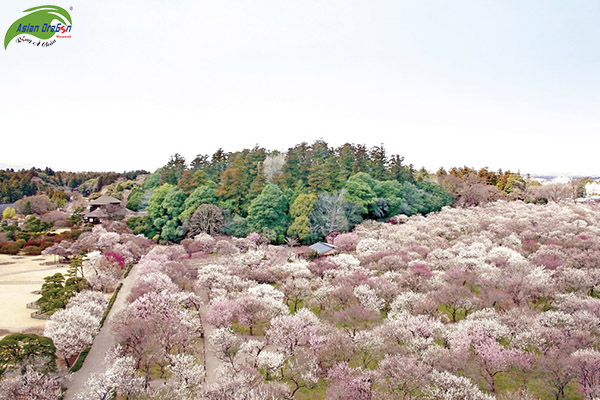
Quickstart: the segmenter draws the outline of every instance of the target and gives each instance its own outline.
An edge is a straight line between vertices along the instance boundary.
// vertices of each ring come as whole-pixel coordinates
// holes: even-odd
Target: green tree
[[[339,167],[335,161],[331,150],[325,141],[316,141],[311,147],[311,156],[312,158],[307,179],[308,187],[311,192],[330,191],[335,189],[335,187],[339,173]]]
[[[273,184],[268,184],[257,198],[253,200],[249,208],[248,215],[248,220],[250,228],[260,233],[264,231],[265,228],[273,231],[276,237],[276,241],[280,243],[284,241],[289,222],[287,213],[288,209],[287,199],[279,187]]]
[[[216,191],[215,187],[217,186],[213,182],[209,182],[208,184],[200,186],[193,191],[186,199],[184,203],[184,210],[181,215],[181,219],[184,220],[190,218],[192,215],[201,204],[216,204],[217,202]]]
[[[292,218],[296,218],[300,216],[309,216],[313,212],[317,199],[317,195],[310,193],[312,194],[300,194],[293,203],[290,208],[290,215]]]
[[[15,208],[11,207],[8,207],[3,210],[2,215],[3,219],[11,219],[16,216],[16,212]]]
[[[310,222],[309,217],[305,215],[301,215],[296,217],[293,222],[289,227],[287,231],[287,235],[292,238],[296,238],[305,244],[310,242],[311,235]]]
[[[151,219],[153,227],[160,239],[167,241],[180,241],[184,236],[180,217],[184,209],[184,204],[188,194],[170,184],[164,184],[155,190],[149,201],[147,209],[149,218]]]
[[[350,177],[344,186],[346,193],[346,201],[359,205],[361,214],[366,215],[371,207],[377,200],[377,195],[373,189],[376,181],[366,173],[360,172]]]
[[[410,166],[404,166],[404,157],[397,155],[391,157],[389,164],[389,174],[391,178],[397,181],[402,182],[408,181],[409,182],[414,182],[414,171],[411,164]]]
[[[251,230],[248,223],[248,220],[238,215],[234,215],[230,222],[225,226],[223,230],[226,234],[237,237],[244,237],[248,235]]]
[[[216,192],[219,199],[225,207],[234,213],[239,214],[245,214],[245,205],[248,187],[247,188],[248,178],[247,171],[241,166],[229,168],[223,172],[219,187]]]
[[[198,187],[206,183],[207,181],[206,173],[201,170],[186,170],[177,184],[177,186],[181,189],[188,194]]]
[[[41,296],[35,303],[40,307],[40,311],[45,314],[51,314],[57,310],[65,307],[71,297],[84,290],[89,289],[90,285],[83,277],[71,277],[65,281],[65,277],[60,273],[55,274],[44,278],[45,283],[42,285],[41,292]]]
[[[158,169],[155,173],[148,175],[145,179],[143,184],[143,188],[146,192],[146,190],[151,190],[158,187],[160,184],[162,169]]]
[[[160,179],[160,183],[168,183],[172,185],[176,185],[181,178],[183,174],[186,169],[186,164],[185,159],[179,154],[177,153],[170,157],[168,162],[162,169]]]
[[[135,234],[142,234],[149,238],[154,238],[158,233],[155,227],[154,227],[152,219],[149,216],[139,217],[138,216],[127,219],[126,226]]]
[[[78,254],[76,254],[72,257],[69,268],[67,272],[68,276],[72,277],[76,277],[80,272],[82,279],[84,276],[84,268],[83,266],[84,262],[87,258],[85,252],[81,252]]]
[[[34,363],[35,358],[44,361],[42,372],[50,372],[56,370],[56,349],[53,343],[52,339],[42,336],[31,334],[16,333],[5,336],[0,342],[0,375],[4,374],[8,369],[16,367],[24,363],[29,364]]]
[[[347,143],[340,147],[336,150],[338,157],[338,162],[340,169],[339,177],[342,182],[347,180],[354,172],[355,153],[354,148],[352,144]]]
[[[142,203],[144,196],[144,191],[140,188],[136,186],[131,191],[129,195],[127,200],[128,200],[126,208],[127,208],[133,211],[139,211],[142,207]]]
[[[383,180],[387,179],[389,175],[388,168],[388,159],[383,144],[380,146],[376,146],[370,149],[369,157],[370,155],[369,166],[370,174],[374,179],[379,180]]]
[[[29,217],[23,226],[23,230],[27,232],[38,233],[44,232],[52,227],[52,223],[46,223],[35,217]]]
[[[32,212],[31,202],[29,201],[27,201],[23,209],[23,214],[26,215],[30,215],[34,212]]]
[[[185,236],[182,228],[182,221],[180,217],[184,210],[184,205],[187,195],[184,191],[178,188],[172,188],[163,200],[163,207],[166,212],[167,220],[163,227],[160,235],[162,240],[178,242]]]
[[[261,193],[265,186],[267,182],[261,162],[261,166],[258,167],[258,171],[257,176],[253,179],[251,184],[249,188],[248,199],[250,201],[254,199]]]
[[[226,168],[230,157],[230,153],[226,153],[223,149],[219,148],[211,157],[209,165],[206,170],[208,179],[213,181],[219,184],[222,174]]]

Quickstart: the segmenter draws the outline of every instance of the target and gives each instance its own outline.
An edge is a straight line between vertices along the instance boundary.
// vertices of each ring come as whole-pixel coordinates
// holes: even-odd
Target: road
[[[104,362],[105,357],[109,349],[117,343],[112,333],[112,316],[126,305],[126,300],[130,293],[135,279],[137,275],[137,268],[132,268],[128,277],[123,280],[123,285],[117,296],[116,300],[103,327],[95,338],[91,349],[81,369],[73,374],[70,380],[66,380],[67,385],[67,390],[64,395],[64,400],[76,400],[77,394],[86,391],[85,384],[92,374],[99,373],[103,373],[106,369]]]

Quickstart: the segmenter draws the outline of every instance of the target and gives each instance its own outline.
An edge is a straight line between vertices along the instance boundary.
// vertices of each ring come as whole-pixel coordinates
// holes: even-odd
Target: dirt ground
[[[63,265],[43,265],[47,263],[52,263],[56,259],[52,256],[22,256],[0,255],[0,338],[9,333],[24,332],[39,332],[45,325],[45,321],[31,318],[30,314],[36,310],[26,308],[26,304],[38,300],[39,296],[32,291],[40,290],[44,277],[60,272],[65,274],[69,266]]]

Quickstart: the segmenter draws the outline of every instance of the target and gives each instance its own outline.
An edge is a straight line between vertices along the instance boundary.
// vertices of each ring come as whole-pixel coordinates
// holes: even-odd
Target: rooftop
[[[120,200],[115,198],[111,196],[104,195],[94,200],[90,201],[90,205],[95,205],[99,206],[113,204],[120,204],[121,202]]]
[[[316,251],[320,254],[326,253],[330,251],[335,249],[335,246],[331,244],[322,242],[318,242],[308,247],[311,249]]]
[[[108,215],[102,208],[98,208],[93,211],[84,213],[84,217],[87,218],[104,218],[108,217]]]

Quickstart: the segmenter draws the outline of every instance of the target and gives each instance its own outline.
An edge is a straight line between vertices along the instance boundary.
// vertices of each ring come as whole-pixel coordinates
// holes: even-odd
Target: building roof
[[[331,244],[322,242],[318,242],[308,247],[311,249],[318,252],[319,254],[323,254],[333,250],[335,250],[335,246]]]
[[[93,211],[84,213],[84,217],[87,218],[106,218],[109,216],[108,215],[102,208],[98,208]]]
[[[121,201],[111,196],[104,195],[94,200],[90,201],[90,205],[95,205],[99,206],[113,204],[119,204],[122,202]]]

